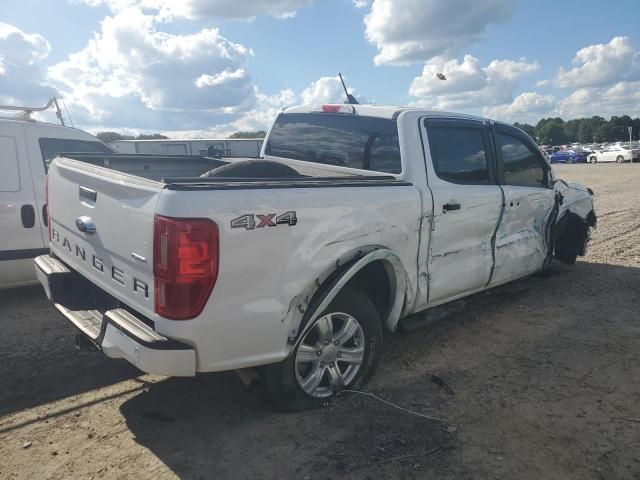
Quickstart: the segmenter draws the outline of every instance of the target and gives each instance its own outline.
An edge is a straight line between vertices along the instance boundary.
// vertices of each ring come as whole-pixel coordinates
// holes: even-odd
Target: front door
[[[494,135],[498,159],[498,178],[504,192],[504,211],[497,231],[495,245],[495,265],[491,280],[491,285],[496,285],[540,270],[549,250],[549,222],[556,220],[551,215],[555,200],[555,192],[550,182],[550,169],[536,145],[519,130],[505,125],[496,125]]]
[[[484,287],[490,279],[493,263],[492,245],[502,206],[502,192],[496,181],[495,162],[491,143],[489,127],[480,121],[453,119],[427,119],[424,123],[426,138],[424,142],[427,169],[428,185],[432,195],[434,208],[431,236],[428,245],[429,304],[440,303]]]

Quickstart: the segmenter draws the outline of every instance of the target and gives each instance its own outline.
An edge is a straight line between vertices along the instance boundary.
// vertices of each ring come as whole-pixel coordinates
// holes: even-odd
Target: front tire
[[[618,156],[616,159],[617,162],[619,163],[623,163],[624,161],[624,157],[622,156]]]
[[[290,412],[320,407],[328,399],[334,396],[342,389],[361,389],[372,376],[378,363],[383,335],[380,315],[371,299],[358,290],[347,289],[340,293],[327,309],[314,322],[306,331],[289,357],[282,362],[265,367],[264,371],[266,392],[271,401],[278,410]]]
[[[590,163],[594,164],[597,163],[597,157],[593,156],[591,157],[590,158]]]

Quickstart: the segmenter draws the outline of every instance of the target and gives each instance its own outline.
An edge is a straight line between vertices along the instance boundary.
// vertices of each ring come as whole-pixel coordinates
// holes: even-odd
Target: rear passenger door
[[[494,159],[489,126],[480,121],[453,119],[426,119],[424,123],[426,134],[425,150],[428,185],[432,195],[434,208],[431,236],[428,245],[429,303],[441,303],[449,299],[483,288],[489,281],[493,264],[492,239],[498,223],[502,206],[502,194],[497,182]]]
[[[504,211],[496,234],[495,253],[495,266],[491,281],[492,286],[535,272],[541,268],[547,253],[547,230],[550,214],[554,205],[555,192],[551,184],[550,169],[536,145],[518,129],[501,124],[495,126],[494,135],[498,159],[498,176],[504,195]]]

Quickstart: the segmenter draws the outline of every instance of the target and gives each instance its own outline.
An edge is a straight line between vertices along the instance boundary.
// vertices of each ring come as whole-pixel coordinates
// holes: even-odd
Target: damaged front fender
[[[586,254],[587,246],[590,236],[590,228],[596,228],[597,220],[593,202],[593,191],[580,184],[558,180],[554,187],[559,200],[559,208],[557,218],[551,232],[551,240],[554,251],[554,257],[563,263],[570,264],[575,263],[577,256],[582,256]]]

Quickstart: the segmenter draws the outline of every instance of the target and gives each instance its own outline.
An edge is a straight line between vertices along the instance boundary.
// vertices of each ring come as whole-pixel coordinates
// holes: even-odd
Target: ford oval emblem
[[[86,216],[82,216],[75,220],[77,221],[75,223],[79,231],[85,233],[90,234],[94,234],[96,231],[96,226],[94,222],[90,217]]]

